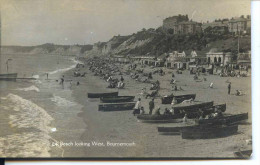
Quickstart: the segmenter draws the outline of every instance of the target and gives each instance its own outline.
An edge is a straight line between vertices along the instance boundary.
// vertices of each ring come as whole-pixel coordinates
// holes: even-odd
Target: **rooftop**
[[[251,19],[239,17],[240,18],[234,18],[229,21],[229,22],[233,23],[238,22],[245,22],[251,20]]]

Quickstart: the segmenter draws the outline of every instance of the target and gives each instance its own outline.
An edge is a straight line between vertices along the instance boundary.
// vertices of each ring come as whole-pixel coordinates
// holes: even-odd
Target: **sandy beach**
[[[196,101],[214,101],[214,104],[227,103],[226,113],[232,114],[249,113],[248,124],[239,125],[238,133],[227,137],[203,140],[204,139],[194,140],[181,139],[181,136],[160,135],[157,130],[157,126],[166,124],[151,124],[139,122],[135,116],[133,116],[132,111],[104,112],[98,111],[99,99],[91,99],[87,98],[87,92],[96,92],[119,91],[120,96],[129,95],[136,96],[135,101],[140,97],[146,113],[148,113],[148,103],[151,99],[146,99],[138,95],[143,87],[150,87],[151,84],[138,82],[131,78],[127,75],[123,74],[126,84],[124,89],[113,89],[105,88],[109,85],[106,81],[96,76],[89,70],[89,66],[85,65],[85,67],[80,69],[80,73],[87,73],[85,77],[74,77],[73,72],[77,70],[76,68],[68,71],[64,74],[66,79],[72,80],[72,96],[76,102],[82,105],[81,112],[69,116],[63,115],[66,121],[72,129],[79,130],[74,133],[66,133],[66,136],[56,136],[64,142],[69,142],[72,138],[77,142],[86,143],[85,146],[75,146],[75,145],[64,147],[64,157],[169,157],[173,158],[190,157],[201,157],[205,158],[209,157],[214,158],[234,157],[233,152],[242,147],[246,147],[246,140],[250,138],[252,134],[251,117],[251,76],[245,77],[221,77],[218,75],[212,75],[200,76],[200,78],[206,77],[207,81],[197,82],[193,80],[193,75],[190,75],[189,71],[183,71],[183,74],[176,74],[176,70],[161,68],[167,73],[163,76],[156,74],[153,75],[153,81],[159,80],[161,85],[159,92],[160,96],[173,93],[176,94],[187,94],[196,93]],[[177,85],[182,87],[184,91],[171,91],[170,81],[172,72],[174,72]],[[164,107],[170,108],[170,105],[161,105],[160,97],[155,98],[155,107],[160,106],[163,113]],[[130,143],[134,145],[124,146],[118,146],[108,145],[108,143]],[[227,85],[226,81],[232,82],[231,96],[227,92]],[[123,73],[129,65],[116,63]],[[243,90],[244,95],[240,96],[235,96],[235,89]],[[147,66],[143,69],[145,73],[159,68],[151,68]],[[212,81],[215,85],[212,89],[207,87]],[[77,81],[81,82],[79,86],[75,85]],[[87,142],[92,144],[87,147]],[[95,143],[104,143],[99,145]]]

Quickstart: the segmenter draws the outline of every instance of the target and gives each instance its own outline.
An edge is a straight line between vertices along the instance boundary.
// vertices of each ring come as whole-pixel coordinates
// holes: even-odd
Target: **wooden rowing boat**
[[[177,104],[178,103],[184,102],[182,101],[191,99],[195,100],[196,96],[196,94],[188,94],[184,95],[179,95],[173,96],[175,95],[165,96],[161,98],[162,104],[171,104],[173,99],[173,98],[176,99]]]
[[[174,106],[174,110],[175,108],[180,111],[180,110],[184,110],[185,112],[185,113],[174,114],[170,115],[172,114],[164,115],[166,114],[158,115],[154,115],[142,114],[137,116],[137,120],[138,118],[141,122],[148,123],[176,123],[183,122],[183,118],[186,112],[187,115],[187,117],[190,121],[194,121],[194,117],[195,118],[199,117],[199,112],[198,110],[200,109],[206,113],[204,114],[209,114],[215,111],[215,109],[213,105],[213,102],[204,102],[204,103],[188,105],[175,107]]]
[[[130,102],[134,101],[135,96],[115,96],[111,97],[101,97],[100,100],[101,102],[106,103],[111,103],[126,102]]]
[[[133,110],[134,106],[135,106],[135,102],[129,102],[125,103],[117,103],[99,104],[98,106],[98,110],[101,111],[120,111],[129,110]]]
[[[225,126],[219,125],[221,126],[214,126],[208,125],[206,126],[196,126],[182,129],[181,132],[182,138],[185,139],[206,139],[224,137],[229,136],[234,134],[237,133],[238,129],[238,125]]]
[[[137,119],[144,123],[177,123],[182,122],[182,118],[184,117],[184,114],[170,115],[155,115],[143,114],[139,114],[141,115],[137,115]]]
[[[243,114],[229,115],[218,118],[206,119],[204,119],[196,120],[196,123],[201,125],[202,124],[214,124],[216,125],[225,124],[227,125],[236,124],[243,121],[248,119],[248,113],[241,113]]]
[[[180,125],[172,126],[161,126],[157,127],[157,129],[160,134],[167,135],[179,135],[181,134],[181,130],[186,128],[195,126],[197,126],[193,124],[195,123],[190,124],[192,123],[187,124],[189,123],[180,123]]]
[[[161,126],[156,128],[158,128],[158,132],[161,134],[170,134],[177,135],[181,133],[180,131],[185,128],[188,128],[192,126],[198,126],[199,124],[198,119],[196,119],[195,118],[194,123],[190,124],[191,123],[184,123],[180,125],[176,126],[177,125],[173,126]],[[207,115],[211,113],[215,112],[216,107],[223,112],[226,110],[226,104],[221,104],[219,105],[214,105],[214,106],[207,109],[204,109],[204,113]],[[191,117],[199,117],[199,116],[198,112],[193,112],[195,113],[188,113],[188,116]]]
[[[88,98],[96,98],[107,97],[118,96],[118,92],[108,92],[106,93],[88,93]]]

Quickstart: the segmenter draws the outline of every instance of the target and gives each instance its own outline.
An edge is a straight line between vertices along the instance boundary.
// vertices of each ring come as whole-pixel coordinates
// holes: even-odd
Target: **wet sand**
[[[234,157],[233,152],[238,150],[241,146],[245,146],[245,140],[250,138],[252,134],[251,117],[251,77],[235,78],[237,77],[221,77],[214,75],[201,76],[199,78],[206,77],[207,81],[199,82],[193,81],[193,75],[189,75],[189,71],[183,71],[183,74],[176,74],[175,70],[168,69],[164,68],[166,75],[162,76],[157,74],[153,76],[154,81],[159,80],[161,85],[159,92],[161,96],[172,93],[177,94],[184,94],[195,93],[197,101],[214,101],[215,104],[226,103],[227,107],[226,113],[235,114],[249,112],[249,124],[239,125],[239,129],[237,134],[232,136],[220,138],[203,140],[204,139],[194,140],[181,139],[181,136],[161,135],[157,132],[157,127],[161,124],[150,124],[138,122],[135,116],[132,115],[132,111],[106,112],[102,112],[98,111],[99,99],[91,99],[87,98],[87,92],[98,92],[117,91],[118,89],[112,89],[106,88],[108,84],[93,73],[87,69],[89,66],[80,69],[80,73],[87,72],[86,77],[73,77],[73,72],[77,69],[73,69],[65,73],[65,79],[73,79],[72,93],[73,99],[83,106],[82,112],[78,113],[78,117],[80,117],[85,124],[85,132],[79,137],[80,141],[88,143],[97,142],[104,143],[104,146],[76,147],[69,147],[65,148],[64,157],[174,157],[229,157]],[[142,103],[147,114],[148,111],[148,103],[151,99],[145,99],[138,95],[143,87],[150,88],[151,84],[138,82],[126,75],[123,75],[125,80],[125,89],[119,89],[119,94],[120,95],[132,95],[136,96],[135,100],[140,97],[142,98]],[[170,72],[174,72],[177,85],[182,87],[184,91],[172,92],[170,83],[171,77]],[[124,147],[114,147],[105,145],[108,141],[115,143],[134,143],[134,146]],[[227,95],[227,79],[232,83],[231,95]],[[235,89],[241,90],[246,94],[242,96],[234,96]],[[155,107],[159,106],[161,101],[160,98],[155,98]],[[211,82],[215,83],[213,89],[207,88]],[[144,73],[154,69],[146,67]],[[161,107],[163,113],[164,107],[170,107],[170,105],[165,105]],[[74,134],[67,133],[67,139]],[[77,81],[81,82],[79,86],[74,85]],[[122,70],[125,70],[126,65],[122,65]],[[66,120],[75,120],[68,117]],[[82,122],[77,120],[75,123]],[[70,122],[72,126],[74,122]]]

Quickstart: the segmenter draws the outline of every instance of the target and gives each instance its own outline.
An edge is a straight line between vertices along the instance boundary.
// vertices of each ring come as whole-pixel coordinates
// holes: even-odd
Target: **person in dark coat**
[[[123,76],[122,75],[120,80],[123,82],[124,80]]]
[[[228,93],[230,96],[231,86],[231,81],[228,86]]]
[[[149,103],[149,114],[152,115],[152,111],[153,111],[155,105],[154,104],[154,97]]]

